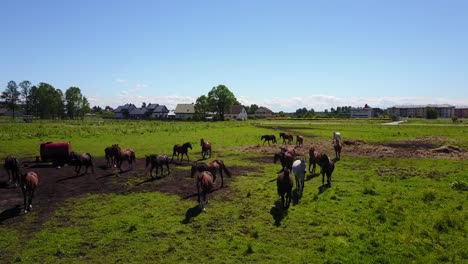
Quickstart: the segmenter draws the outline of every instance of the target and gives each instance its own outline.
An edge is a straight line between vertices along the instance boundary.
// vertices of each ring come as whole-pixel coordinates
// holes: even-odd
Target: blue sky
[[[457,105],[468,105],[468,1],[370,1],[325,0],[321,1],[98,1],[22,1],[6,0],[0,2],[2,13],[0,52],[0,83],[29,80],[34,84],[44,81],[64,91],[71,86],[78,86],[94,105],[114,107],[127,102],[139,105],[143,102],[165,104],[173,109],[177,103],[189,103],[219,84],[225,84],[242,103],[264,105],[275,111],[292,111],[304,107],[320,110],[343,105],[362,106],[366,103],[372,106],[384,108],[395,104],[446,103]]]

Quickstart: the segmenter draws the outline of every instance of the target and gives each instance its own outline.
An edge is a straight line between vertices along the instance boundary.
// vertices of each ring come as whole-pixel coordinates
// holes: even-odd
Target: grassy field
[[[39,216],[33,211],[15,224],[0,225],[0,263],[44,263],[248,263],[466,263],[468,259],[468,235],[466,223],[468,216],[468,192],[456,188],[455,182],[468,182],[468,161],[457,159],[411,159],[344,156],[337,164],[331,188],[323,189],[320,178],[313,178],[306,182],[303,197],[298,204],[284,211],[273,206],[278,199],[275,178],[279,168],[278,164],[257,162],[256,158],[266,156],[260,153],[246,151],[238,147],[259,145],[261,134],[271,134],[286,129],[305,135],[306,143],[323,140],[331,140],[332,131],[337,130],[347,139],[359,139],[375,144],[422,137],[435,136],[447,138],[450,144],[468,148],[468,126],[439,121],[435,124],[411,121],[399,126],[386,126],[377,121],[372,122],[343,120],[317,121],[283,121],[267,121],[210,123],[105,121],[103,125],[93,121],[57,123],[51,122],[24,124],[0,123],[0,158],[12,153],[22,157],[33,157],[39,155],[39,142],[64,140],[71,141],[75,150],[102,156],[104,147],[114,143],[135,149],[138,158],[150,153],[170,153],[174,144],[189,141],[194,146],[193,155],[200,155],[199,141],[202,137],[214,143],[214,156],[222,157],[227,165],[250,167],[251,171],[234,178],[229,186],[230,192],[213,196],[205,211],[188,221],[185,215],[196,207],[196,202],[174,195],[156,192],[87,195],[70,199],[46,221],[40,231],[28,234],[28,224]]]

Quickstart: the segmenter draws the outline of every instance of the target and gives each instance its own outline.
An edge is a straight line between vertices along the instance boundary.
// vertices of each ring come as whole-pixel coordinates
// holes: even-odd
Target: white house
[[[235,105],[233,106],[232,106],[231,110],[226,113],[225,112],[225,117],[228,117],[232,119],[241,120],[247,120],[248,116],[247,111],[246,111],[244,106],[240,105]]]
[[[194,117],[195,111],[194,104],[177,104],[175,111],[175,119],[190,119]]]
[[[272,117],[273,115],[273,111],[265,107],[262,106],[256,110],[255,113],[255,117],[261,118]]]
[[[371,118],[373,115],[373,109],[366,104],[362,109],[361,107],[355,108],[351,108],[350,113],[350,117],[353,118]]]

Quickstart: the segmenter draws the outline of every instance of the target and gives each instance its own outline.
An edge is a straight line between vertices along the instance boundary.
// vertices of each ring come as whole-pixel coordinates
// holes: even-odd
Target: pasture
[[[40,177],[32,212],[23,215],[21,190],[7,186],[7,173],[0,171],[0,263],[41,263],[152,263],[281,263],[438,263],[442,262],[463,263],[468,262],[468,235],[466,223],[468,216],[468,126],[439,120],[435,123],[415,121],[395,126],[383,125],[377,120],[335,120],[220,122],[209,123],[193,122],[107,121],[100,123],[85,120],[68,122],[0,123],[0,159],[12,153],[24,161],[33,160],[39,153],[39,143],[46,141],[70,141],[74,151],[91,153],[96,159],[96,174],[75,175],[73,165],[60,168],[43,166],[23,169],[36,171]],[[262,145],[261,135],[287,132],[304,136],[304,145],[296,149],[299,156],[305,156],[312,145],[333,157],[332,131],[340,131],[344,142],[340,160],[336,162],[332,178],[332,187],[322,186],[321,178],[307,172],[302,198],[294,197],[291,206],[285,209],[280,208],[276,185],[280,164],[273,164],[273,155],[283,144]],[[204,212],[197,207],[195,178],[190,178],[190,164],[185,161],[170,164],[171,173],[151,179],[144,166],[144,156],[150,154],[166,154],[171,158],[173,145],[190,142],[194,148],[188,152],[191,162],[202,159],[200,138],[212,143],[211,159],[222,159],[233,176],[224,178],[225,188],[220,188],[220,179],[216,180]],[[137,161],[135,170],[128,170],[125,162],[121,173],[115,168],[105,168],[104,148],[115,143],[135,150]]]

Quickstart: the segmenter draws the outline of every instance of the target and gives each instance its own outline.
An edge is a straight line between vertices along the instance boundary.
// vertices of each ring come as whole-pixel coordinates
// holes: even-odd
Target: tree
[[[438,117],[438,113],[437,109],[436,109],[432,107],[427,107],[426,110],[426,118],[429,119],[437,119]]]
[[[83,96],[79,87],[71,87],[65,91],[65,96],[67,115],[70,119],[75,119],[81,116],[81,111],[83,103]]]
[[[29,81],[25,80],[20,83],[19,86],[21,89],[21,96],[23,99],[24,105],[24,109],[26,113],[26,114],[30,114],[32,109],[31,108],[30,98],[31,92],[31,84]]]
[[[259,106],[256,104],[251,104],[250,107],[246,107],[247,109],[246,108],[247,113],[252,115],[256,113],[254,112],[259,109]]]
[[[144,102],[142,102],[141,108],[146,108],[147,104]]]
[[[84,96],[82,100],[81,108],[80,111],[80,115],[83,120],[84,116],[90,112],[90,105],[88,99]]]
[[[31,105],[34,110],[36,116],[38,116],[42,119],[51,118],[60,118],[64,116],[65,107],[63,94],[60,89],[55,89],[52,85],[45,83],[40,83],[38,87],[34,86],[31,89]]]
[[[194,109],[195,107],[195,119],[198,120],[204,120],[206,116],[210,109],[210,104],[209,106],[208,97],[205,95],[201,95],[203,96],[198,97],[195,104]]]
[[[232,107],[237,100],[233,93],[224,85],[218,85],[217,87],[213,87],[211,91],[208,94],[208,102],[210,106],[210,110],[211,109],[217,113],[218,119],[224,121],[224,115],[225,111],[226,111]]]
[[[12,81],[8,82],[7,87],[2,93],[1,98],[5,101],[8,108],[12,110],[13,114],[12,117],[15,118],[15,111],[17,104],[19,101],[20,92],[18,91],[18,87],[15,81]]]

